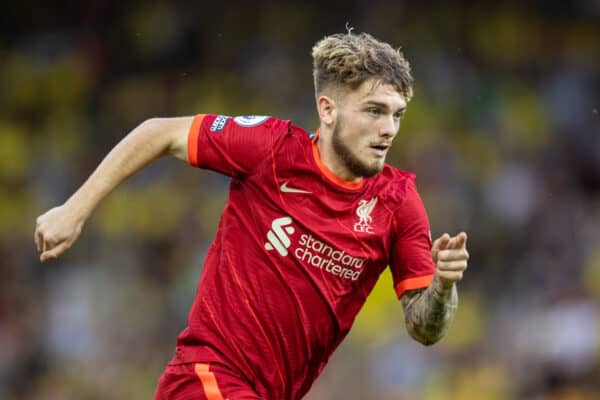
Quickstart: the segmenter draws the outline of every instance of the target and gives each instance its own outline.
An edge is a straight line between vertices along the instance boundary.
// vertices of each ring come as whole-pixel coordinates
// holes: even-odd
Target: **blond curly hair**
[[[393,48],[387,43],[379,41],[367,33],[353,34],[350,28],[346,34],[336,34],[325,37],[316,43],[312,50],[313,64],[313,74],[316,97],[320,96],[323,92],[331,89],[348,88],[353,90],[369,79],[374,78],[375,82],[389,84],[395,87],[407,102],[413,97],[413,79],[410,73],[410,66],[400,51]]]

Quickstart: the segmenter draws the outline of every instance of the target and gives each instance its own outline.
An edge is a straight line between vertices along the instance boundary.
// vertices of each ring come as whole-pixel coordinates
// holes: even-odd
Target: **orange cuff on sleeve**
[[[200,134],[200,130],[202,122],[206,114],[199,114],[194,117],[188,135],[188,161],[192,166],[197,167],[198,165],[198,143]]]
[[[395,287],[396,292],[399,299],[407,290],[412,290],[417,289],[424,288],[429,286],[433,279],[434,274],[422,276],[406,279],[398,283]]]

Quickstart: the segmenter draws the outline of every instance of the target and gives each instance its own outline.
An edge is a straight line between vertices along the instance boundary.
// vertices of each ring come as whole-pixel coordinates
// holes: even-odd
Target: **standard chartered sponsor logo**
[[[343,279],[357,280],[362,272],[366,259],[352,256],[343,250],[339,250],[324,242],[315,238],[310,234],[303,233],[292,250],[294,256],[305,265],[320,269],[328,273]],[[288,250],[292,244],[290,237],[296,230],[291,225],[293,221],[290,216],[284,216],[276,219],[272,221],[271,228],[267,233],[267,242],[264,246],[267,251],[276,250],[283,258],[289,254]]]
[[[288,256],[288,249],[291,243],[288,234],[294,234],[294,228],[291,226],[292,220],[290,216],[274,219],[271,226],[273,228],[267,232],[267,237],[268,241],[265,245],[265,249],[270,250],[276,249],[281,256]]]
[[[346,253],[342,250],[338,250],[308,234],[302,234],[299,241],[299,246],[294,250],[294,254],[298,259],[304,263],[323,270],[335,276],[345,279],[357,280],[362,272],[365,261],[365,259],[356,257]]]

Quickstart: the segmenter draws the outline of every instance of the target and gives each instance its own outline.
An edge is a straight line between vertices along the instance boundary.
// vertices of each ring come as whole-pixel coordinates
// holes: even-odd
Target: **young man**
[[[413,338],[428,346],[444,336],[455,313],[458,299],[455,285],[467,267],[466,233],[451,237],[447,233],[431,244],[429,223],[412,174],[392,168],[384,162],[412,94],[412,79],[407,62],[398,51],[368,35],[347,33],[325,37],[313,47],[316,104],[321,124],[315,135],[282,119],[256,116],[231,117],[215,115],[147,120],[136,128],[113,149],[86,182],[69,200],[38,218],[35,239],[42,261],[57,257],[74,243],[91,211],[119,183],[162,155],[172,155],[197,167],[213,169],[231,177],[230,194],[213,244],[209,250],[186,328],[179,336],[175,355],[160,379],[155,399],[299,399],[306,393],[348,331],[381,272],[390,265],[396,292],[404,307],[406,327]]]

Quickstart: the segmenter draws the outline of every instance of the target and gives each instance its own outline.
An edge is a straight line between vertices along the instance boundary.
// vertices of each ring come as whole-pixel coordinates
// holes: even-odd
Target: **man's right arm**
[[[188,161],[187,143],[189,130],[192,123],[193,117],[180,117],[176,118],[155,118],[147,120],[138,126],[113,148],[83,185],[62,205],[50,210],[38,218],[34,238],[42,262],[57,257],[69,248],[77,239],[86,220],[102,199],[128,177],[136,173],[162,156],[171,155],[184,161]]]

